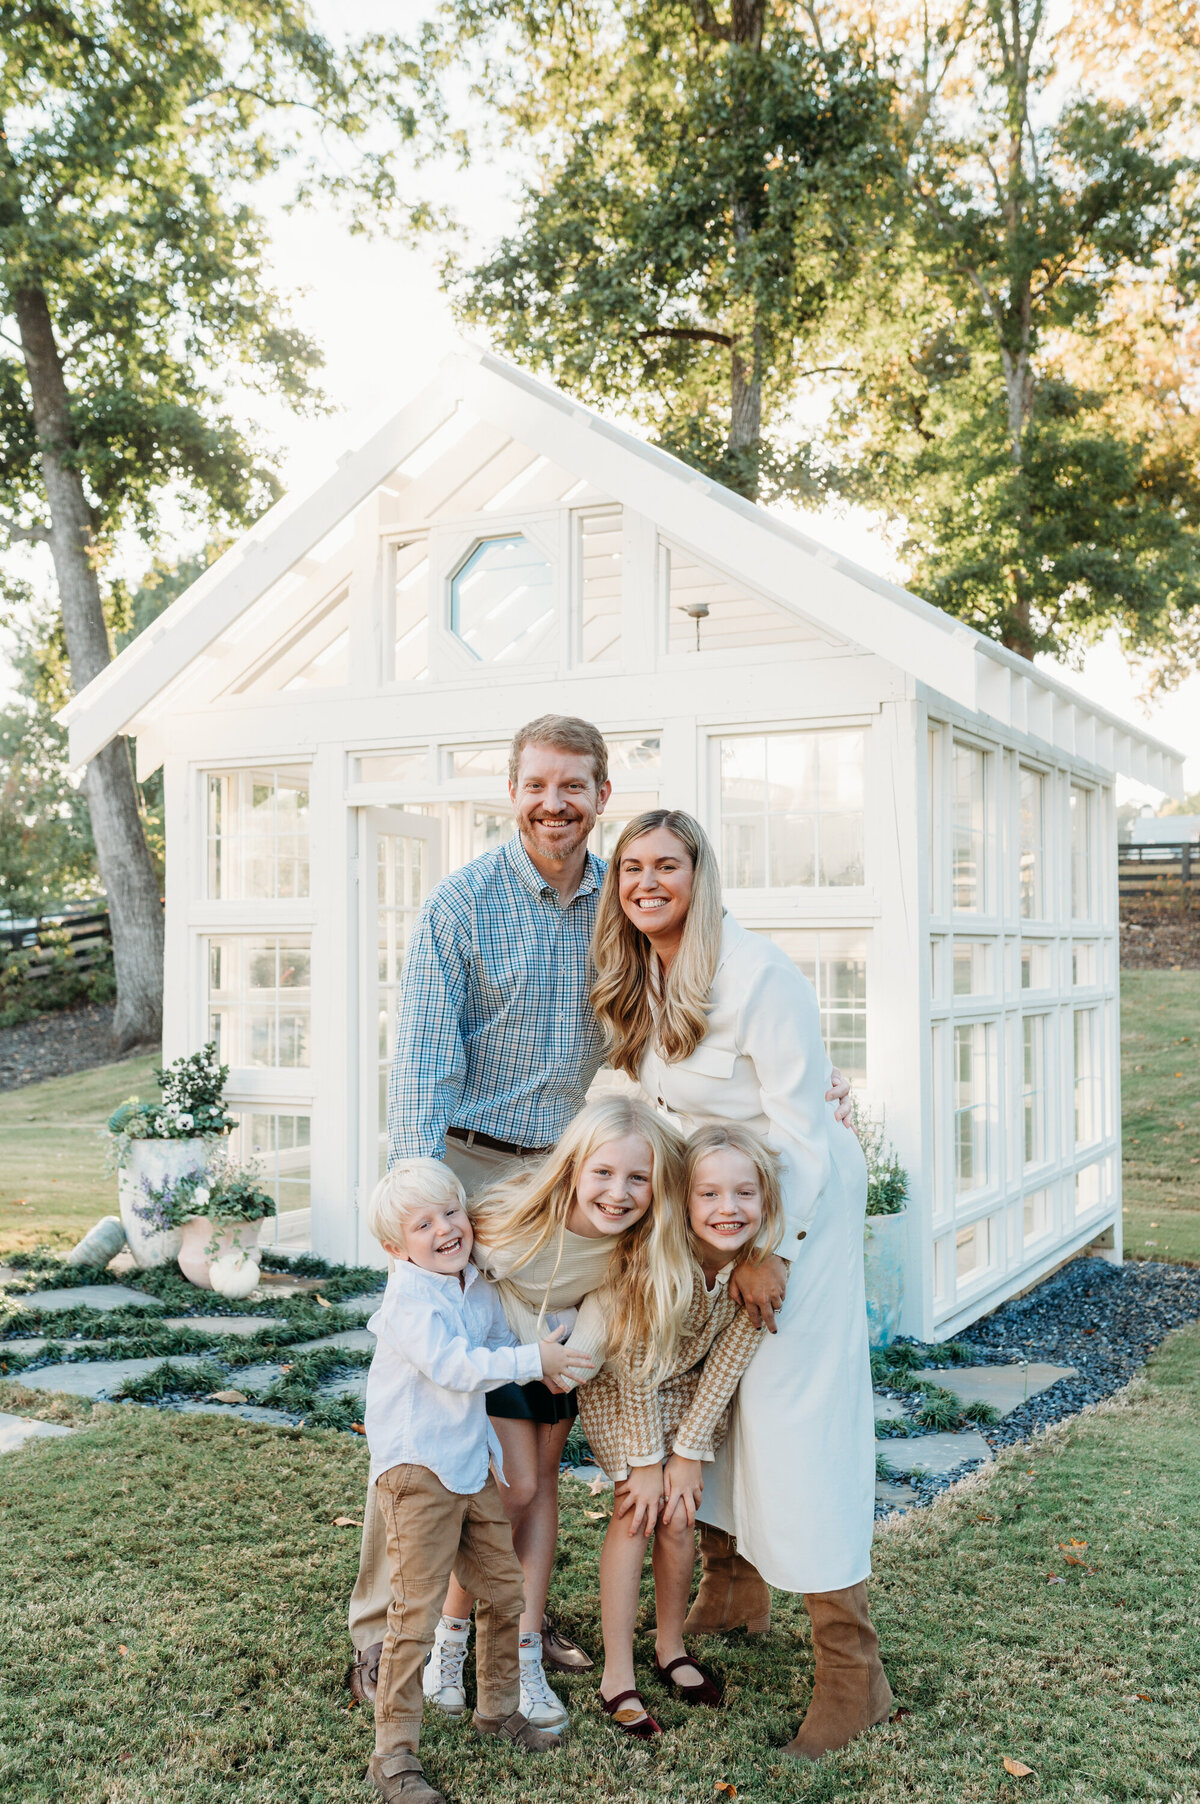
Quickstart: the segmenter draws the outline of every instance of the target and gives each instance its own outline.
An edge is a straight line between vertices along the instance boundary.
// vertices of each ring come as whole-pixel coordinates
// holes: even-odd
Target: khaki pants
[[[368,1484],[365,1505],[359,1569],[349,1606],[349,1631],[355,1651],[361,1652],[383,1641],[391,1596],[385,1533],[379,1517],[375,1486]],[[447,1162],[461,1181],[469,1199],[501,1177],[538,1162],[533,1159],[517,1159],[491,1148],[471,1146],[450,1136],[447,1140]]]
[[[524,1602],[523,1581],[495,1479],[490,1473],[482,1491],[465,1496],[450,1492],[428,1467],[398,1464],[381,1474],[375,1486],[386,1544],[390,1597],[375,1703],[376,1753],[384,1757],[405,1750],[417,1753],[423,1704],[422,1669],[429,1654],[451,1572],[476,1595],[476,1654],[477,1710],[481,1716],[506,1719],[519,1708],[519,1620]]]

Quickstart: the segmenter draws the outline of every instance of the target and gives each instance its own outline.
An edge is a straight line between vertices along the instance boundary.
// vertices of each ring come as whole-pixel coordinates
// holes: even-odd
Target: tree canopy
[[[539,183],[526,188],[518,229],[457,284],[464,316],[486,324],[506,350],[598,404],[623,406],[668,447],[748,496],[810,489],[807,456],[789,429],[789,407],[804,383],[803,349],[820,327],[839,284],[854,280],[865,194],[877,179],[886,87],[845,44],[826,54],[766,0],[739,0],[725,21],[708,5],[597,6],[563,14],[535,2],[504,10],[503,30],[517,41],[518,57],[485,78],[487,95],[519,129],[539,131],[547,146]],[[496,16],[465,5],[454,14],[458,37],[485,37]]]
[[[164,499],[213,525],[244,525],[269,503],[277,488],[269,462],[229,405],[230,377],[279,395],[295,409],[320,407],[317,348],[294,328],[269,276],[265,227],[249,200],[255,185],[292,159],[301,194],[319,182],[353,199],[356,219],[414,216],[399,195],[391,157],[412,132],[415,70],[402,45],[380,34],[336,50],[314,29],[308,7],[298,0],[31,0],[0,6],[0,523],[11,538],[50,546],[72,687],[90,682],[111,658],[104,575],[116,537],[126,527],[154,540]],[[127,745],[115,740],[88,766],[86,790],[93,836],[112,918],[119,1045],[156,1036],[161,1012],[162,919],[158,878],[146,841]]]
[[[1067,13],[1038,0],[844,1],[646,0],[626,9],[598,0],[561,10],[549,0],[448,0],[443,46],[482,53],[480,89],[536,164],[516,229],[473,269],[452,271],[459,307],[511,353],[592,402],[621,405],[664,445],[749,495],[832,493],[871,505],[893,523],[915,590],[1019,652],[1072,656],[1111,627],[1170,682],[1200,656],[1200,443],[1195,422],[1197,9],[1082,2]],[[825,380],[826,418],[809,401],[811,379]]]

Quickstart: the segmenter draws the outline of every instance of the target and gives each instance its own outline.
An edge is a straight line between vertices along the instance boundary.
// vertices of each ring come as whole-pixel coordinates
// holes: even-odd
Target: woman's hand
[[[629,1532],[631,1537],[639,1533],[647,1540],[652,1535],[663,1499],[663,1469],[660,1464],[632,1467],[628,1479],[617,1484],[614,1511],[617,1517],[630,1515]]]
[[[772,1334],[777,1332],[776,1313],[783,1305],[789,1274],[788,1263],[774,1254],[759,1262],[743,1261],[736,1266],[729,1281],[729,1295],[744,1307],[755,1327],[764,1327]]]
[[[826,1100],[835,1103],[835,1118],[851,1131],[855,1131],[850,1085],[838,1068],[832,1067],[830,1077],[830,1087],[826,1094]]]
[[[689,1527],[694,1525],[703,1492],[702,1463],[673,1453],[663,1468],[664,1492],[664,1503],[662,1511],[662,1522],[667,1525],[682,1512]]]

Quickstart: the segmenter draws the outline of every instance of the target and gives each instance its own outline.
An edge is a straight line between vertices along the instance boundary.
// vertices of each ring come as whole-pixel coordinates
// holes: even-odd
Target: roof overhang
[[[314,489],[285,496],[57,716],[69,728],[71,762],[84,764],[118,733],[133,731],[159,695],[450,420],[459,406],[506,431],[541,456],[563,465],[717,565],[740,572],[775,600],[877,655],[960,707],[1171,794],[1182,795],[1182,753],[1093,704],[1064,683],[907,591],[827,548],[796,528],[483,349],[467,346],[444,361],[431,385],[336,464]]]

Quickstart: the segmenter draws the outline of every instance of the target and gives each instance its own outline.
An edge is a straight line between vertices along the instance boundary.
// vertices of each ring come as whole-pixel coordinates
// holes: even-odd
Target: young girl
[[[703,1490],[702,1463],[713,1458],[727,1430],[731,1400],[762,1336],[728,1293],[728,1281],[739,1259],[765,1257],[779,1241],[784,1220],[776,1160],[757,1136],[739,1125],[714,1123],[696,1131],[686,1144],[684,1184],[690,1245],[683,1301],[668,1312],[656,1292],[660,1279],[636,1251],[607,1288],[611,1301],[610,1357],[603,1371],[580,1392],[580,1419],[593,1453],[616,1484],[615,1502],[599,1563],[605,1664],[599,1692],[605,1709],[626,1733],[647,1738],[662,1732],[636,1692],[633,1641],[646,1542],[653,1536],[656,1625],[655,1668],[689,1704],[717,1704],[720,1693],[709,1675],[685,1653],[682,1635],[694,1563],[694,1521]]]
[[[566,1325],[572,1351],[585,1350],[601,1365],[608,1341],[605,1313],[594,1293],[611,1278],[623,1291],[630,1270],[651,1270],[660,1278],[645,1307],[652,1332],[660,1336],[691,1288],[686,1233],[676,1202],[683,1180],[683,1139],[671,1123],[635,1098],[610,1097],[586,1106],[542,1164],[488,1190],[470,1206],[475,1234],[473,1262],[498,1285],[506,1319],[519,1338],[540,1338]],[[563,1447],[578,1406],[569,1382],[558,1389],[534,1383],[502,1387],[488,1394],[487,1410],[502,1446],[506,1487],[502,1492],[524,1578],[526,1607],[521,1619],[521,1713],[540,1730],[565,1727],[568,1713],[545,1679],[541,1632],[558,1531],[558,1476]],[[449,1715],[466,1710],[462,1676],[473,1598],[452,1579],[424,1680],[424,1696]]]

